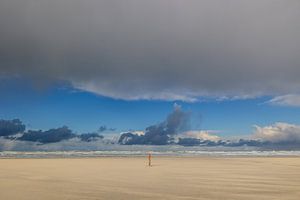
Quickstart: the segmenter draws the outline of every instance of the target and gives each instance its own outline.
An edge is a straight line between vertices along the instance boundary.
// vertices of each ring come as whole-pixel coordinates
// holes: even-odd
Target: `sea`
[[[24,150],[12,151],[0,151],[0,158],[4,159],[13,158],[80,158],[115,157],[140,157],[147,156],[150,152],[153,156],[170,157],[290,157],[288,156],[296,157],[300,157],[300,150],[271,150],[273,149],[264,150],[253,148],[226,148],[216,147],[212,148],[204,147],[193,147],[171,146],[158,146],[136,145],[130,146],[115,146],[113,147],[94,150],[52,150],[54,149],[46,150],[34,150],[28,151]]]

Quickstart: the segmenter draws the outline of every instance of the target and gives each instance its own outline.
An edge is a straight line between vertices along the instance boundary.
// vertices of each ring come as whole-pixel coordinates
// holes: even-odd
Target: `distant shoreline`
[[[120,157],[124,158],[129,157],[146,157],[149,151],[33,151],[29,152],[21,151],[0,151],[0,159],[31,159],[35,158],[39,159],[48,158],[102,158],[109,157],[114,158]],[[212,157],[275,157],[300,157],[300,151],[156,151],[158,152],[152,151],[152,155],[155,157],[174,157],[183,158]]]

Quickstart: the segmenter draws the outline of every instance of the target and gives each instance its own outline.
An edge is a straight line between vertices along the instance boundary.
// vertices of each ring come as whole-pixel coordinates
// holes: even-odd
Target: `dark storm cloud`
[[[189,125],[190,113],[183,111],[180,106],[179,106],[175,104],[174,109],[172,113],[168,115],[167,119],[165,121],[158,124],[147,127],[144,135],[139,135],[132,133],[124,133],[120,136],[119,141],[120,144],[126,144],[128,145],[133,144],[137,144],[160,145],[164,145],[168,144],[172,142],[173,136],[180,132],[188,129]]]
[[[117,129],[115,128],[109,128],[104,125],[105,126],[100,126],[98,130],[98,132],[110,131],[114,131]]]
[[[300,83],[300,48],[299,1],[261,0],[244,1],[238,0],[171,0],[155,0],[151,1],[137,0],[124,1],[120,0],[0,0],[0,72],[1,76],[16,75],[27,76],[38,82],[48,80],[61,80],[70,82],[76,88],[115,98],[130,99],[177,99],[192,101],[202,95],[222,97],[245,98],[257,95],[284,95],[290,93],[299,93]]]
[[[99,132],[103,132],[107,130],[107,127],[105,126],[100,126],[98,130]]]
[[[82,134],[78,136],[81,140],[81,141],[90,142],[95,141],[99,139],[103,139],[104,138],[103,136],[98,134],[99,133],[84,133],[86,134]]]
[[[0,136],[7,136],[14,135],[19,133],[23,133],[25,130],[26,126],[18,119],[15,119],[11,120],[0,120]]]
[[[76,136],[68,127],[64,126],[63,127],[55,129],[50,129],[46,131],[41,131],[43,130],[36,131],[30,130],[22,135],[22,136],[18,138],[19,140],[35,142],[44,143],[53,143],[58,142],[76,137]]]
[[[39,131],[31,130],[30,130],[24,133],[21,137],[17,138],[18,140],[25,141],[38,142],[43,144],[60,142],[64,140],[68,140],[74,138],[78,138],[82,141],[87,142],[95,141],[99,139],[103,139],[104,137],[103,136],[98,134],[99,133],[85,133],[77,135],[71,130],[68,127],[64,126],[60,128],[58,128],[50,129],[46,131],[38,130]]]
[[[197,146],[201,144],[201,140],[196,138],[179,138],[178,142],[177,143],[178,145],[187,146]]]

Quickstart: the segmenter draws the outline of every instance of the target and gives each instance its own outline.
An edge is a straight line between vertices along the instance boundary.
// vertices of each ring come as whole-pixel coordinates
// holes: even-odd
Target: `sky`
[[[106,126],[120,132],[132,130],[143,130],[150,125],[163,121],[173,109],[175,103],[191,114],[191,130],[208,130],[223,137],[231,137],[249,135],[259,127],[277,126],[278,121],[295,127],[300,124],[300,37],[300,5],[300,1],[262,0],[185,0],[155,0],[151,1],[137,0],[124,1],[120,0],[85,0],[1,0],[0,5],[0,119],[20,118],[30,129],[48,129],[65,125],[80,133],[97,131],[100,126]]]
[[[191,122],[191,129],[198,130],[209,130],[214,131],[217,135],[225,137],[242,136],[248,135],[252,133],[254,129],[254,125],[265,126],[279,122],[284,122],[292,124],[300,124],[300,108],[293,106],[285,106],[273,105],[269,102],[272,97],[262,97],[249,99],[225,100],[219,100],[204,98],[196,102],[152,100],[120,100],[102,96],[88,92],[75,89],[63,83],[52,85],[42,89],[36,88],[27,80],[15,79],[1,80],[0,118],[3,119],[10,119],[19,118],[26,124],[28,129],[40,129],[45,130],[66,125],[78,133],[96,132],[100,126],[104,126],[115,129],[118,133],[133,130],[139,130],[143,131],[146,127],[163,121],[166,117],[173,109],[174,103],[181,105],[182,109],[192,113]]]

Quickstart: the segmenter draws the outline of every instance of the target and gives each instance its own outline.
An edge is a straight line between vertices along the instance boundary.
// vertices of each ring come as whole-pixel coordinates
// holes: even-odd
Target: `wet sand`
[[[113,200],[126,199],[130,200],[151,199],[177,199],[244,200],[252,199],[259,200],[263,199],[282,200],[300,200],[300,158],[294,157],[217,157],[179,158],[153,157],[153,167],[147,167],[147,158],[135,157],[129,158],[94,158],[72,159],[0,159],[0,200],[77,200],[104,199]]]

